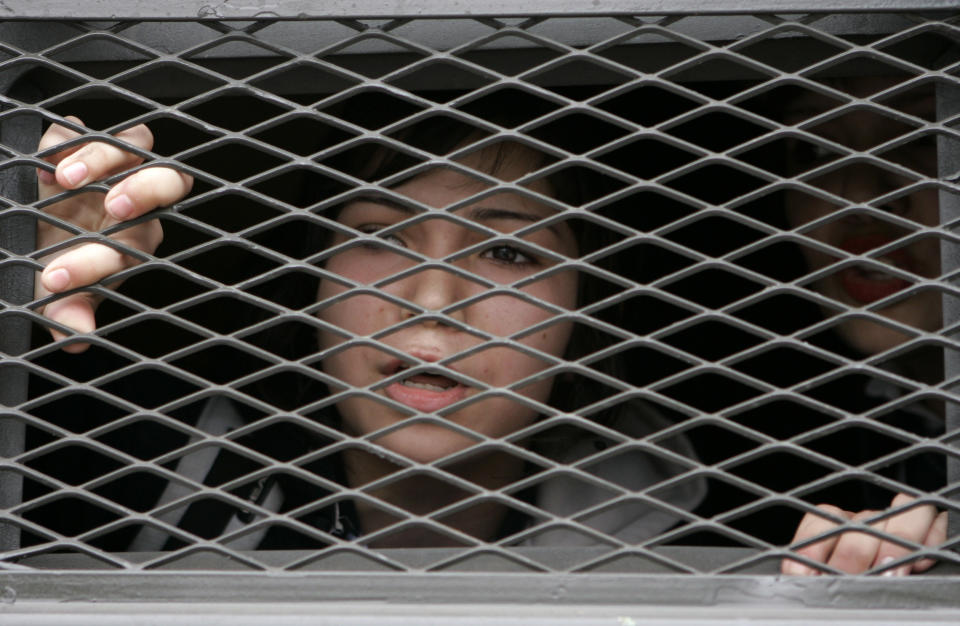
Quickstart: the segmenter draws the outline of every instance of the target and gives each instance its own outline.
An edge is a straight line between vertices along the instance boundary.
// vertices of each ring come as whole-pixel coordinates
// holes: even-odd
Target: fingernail
[[[74,186],[85,179],[88,174],[88,169],[84,162],[76,162],[66,167],[63,171],[63,176],[70,185]]]
[[[39,182],[43,184],[48,185],[54,184],[56,179],[54,174],[42,168],[37,168],[37,175]]]
[[[895,559],[891,556],[886,556],[879,561],[878,565],[882,567],[887,565]],[[891,577],[895,575],[897,569],[894,568],[883,571],[881,575],[884,577]]]
[[[887,569],[880,574],[885,577],[901,577],[908,576],[911,571],[911,565],[905,565],[894,568]],[[888,565],[895,560],[893,556],[886,556],[879,562],[879,566],[883,567]]]
[[[803,564],[793,561],[788,561],[785,566],[786,573],[789,575],[800,576],[807,576],[811,574],[811,569]]]
[[[46,287],[52,292],[58,292],[66,289],[70,283],[70,274],[65,268],[58,268],[46,275],[43,282]]]
[[[134,209],[133,204],[128,196],[124,194],[121,194],[112,198],[107,202],[105,207],[108,212],[117,219],[125,219],[131,215]]]

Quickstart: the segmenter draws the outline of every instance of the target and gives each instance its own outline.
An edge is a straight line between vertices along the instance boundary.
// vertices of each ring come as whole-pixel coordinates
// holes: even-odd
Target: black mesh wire
[[[0,71],[5,85],[0,123],[60,124],[81,134],[70,145],[104,141],[195,177],[189,197],[128,223],[88,231],[62,212],[76,191],[34,202],[32,172],[56,154],[5,130],[2,145],[5,183],[0,223],[8,232],[1,251],[3,353],[2,564],[31,569],[182,569],[729,573],[777,567],[811,541],[791,542],[800,519],[821,504],[879,512],[824,532],[857,529],[905,547],[903,557],[868,569],[875,574],[927,557],[955,563],[956,528],[941,546],[892,536],[883,529],[891,515],[923,505],[956,512],[956,459],[955,278],[958,35],[956,14],[813,14],[271,21],[6,23]],[[80,335],[40,313],[63,295],[34,298],[22,285],[50,256],[84,241],[105,243],[137,262],[84,291],[102,299],[96,332]],[[165,240],[154,253],[123,242],[125,230],[160,222]],[[28,216],[70,237],[33,251]],[[157,140],[151,150],[133,148],[116,134],[145,122]],[[124,170],[82,190],[102,194],[130,172]],[[721,565],[690,556],[725,549]],[[828,573],[840,570],[801,556],[799,561]],[[901,492],[918,500],[887,508]],[[62,349],[89,343],[81,356]]]

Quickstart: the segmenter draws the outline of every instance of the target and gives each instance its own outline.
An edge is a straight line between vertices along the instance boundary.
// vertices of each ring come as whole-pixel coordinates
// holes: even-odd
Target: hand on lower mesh
[[[143,215],[156,208],[176,202],[190,191],[193,181],[190,176],[167,167],[148,167],[132,173],[113,185],[106,195],[97,191],[80,193],[45,207],[44,212],[91,232],[97,232]],[[70,146],[45,158],[56,170],[37,169],[40,201],[69,190],[76,190],[143,164],[142,157],[102,141],[92,141]],[[41,259],[47,265],[36,282],[35,297],[40,298],[90,285],[139,263],[136,259],[104,243],[84,243],[57,251]],[[101,298],[92,293],[78,292],[46,304],[43,312],[46,317],[81,333],[89,333],[96,328],[95,312]],[[118,244],[152,254],[162,240],[163,234],[159,220],[151,220],[118,231],[109,237]],[[41,219],[38,224],[37,245],[40,250],[69,239],[74,235]],[[153,146],[153,134],[142,124],[116,133],[117,138],[134,147],[149,151]],[[42,152],[81,135],[77,131],[55,124],[41,138],[39,148]],[[72,352],[83,352],[89,345],[84,343],[71,343],[63,349]],[[68,122],[83,125],[78,117],[67,117]],[[55,339],[63,338],[63,333],[50,329]]]
[[[925,571],[935,563],[930,559],[918,559],[893,567],[894,562],[910,555],[914,550],[866,531],[851,530],[838,533],[798,549],[796,553],[846,573],[856,574],[891,564],[882,574],[886,576],[904,576]],[[946,540],[947,516],[946,511],[938,513],[932,505],[917,505],[895,515],[883,518],[869,525],[878,532],[916,544],[932,547],[942,544]],[[837,523],[818,514],[807,513],[801,521],[791,543],[797,544],[839,527]],[[826,503],[817,507],[831,516],[857,522],[878,518],[882,512],[869,510],[854,513]],[[780,570],[787,575],[819,575],[821,571],[791,559],[783,559]],[[893,500],[891,506],[897,509],[912,502],[916,499],[906,494],[898,494]]]

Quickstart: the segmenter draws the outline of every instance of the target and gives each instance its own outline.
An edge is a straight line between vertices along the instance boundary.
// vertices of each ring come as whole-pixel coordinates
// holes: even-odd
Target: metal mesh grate
[[[867,569],[876,574],[928,557],[955,564],[956,528],[936,547],[884,533],[884,519],[922,503],[956,512],[956,288],[958,27],[955,13],[880,14],[467,17],[167,22],[7,22],[0,47],[4,212],[0,214],[2,301],[2,562],[7,568],[54,569],[449,572],[704,573],[771,572],[804,544],[790,542],[801,518],[821,504],[885,511],[824,533],[856,528],[904,547],[901,558]],[[36,148],[41,129],[55,122],[81,134],[70,145],[105,141],[195,177],[189,197],[134,221],[91,232],[58,212],[78,191],[35,201],[35,173],[57,150]],[[96,332],[80,335],[37,312],[64,295],[34,298],[32,280],[46,258],[81,242],[102,242],[139,262],[82,292],[102,297]],[[165,238],[155,254],[124,243],[123,232],[159,219]],[[154,130],[155,147],[137,150],[114,136],[142,122]],[[63,241],[32,251],[36,220]],[[82,190],[101,194],[128,174],[125,170]],[[798,556],[806,565],[839,574],[838,568]],[[886,509],[899,492],[919,500]],[[82,356],[61,348],[89,343]]]

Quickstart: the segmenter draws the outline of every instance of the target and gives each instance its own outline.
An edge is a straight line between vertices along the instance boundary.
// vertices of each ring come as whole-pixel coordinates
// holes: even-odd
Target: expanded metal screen
[[[530,575],[775,574],[786,556],[828,575],[844,570],[798,551],[851,530],[895,544],[898,557],[864,567],[875,575],[936,558],[931,574],[950,575],[957,559],[957,236],[960,160],[960,18],[956,11],[696,14],[382,15],[175,20],[46,15],[0,24],[2,211],[0,215],[0,450],[0,564],[22,574],[96,569],[138,573],[203,569],[291,574],[505,572]],[[120,183],[132,170],[171,167],[195,180],[186,198],[126,223],[79,224],[71,207]],[[37,168],[51,173],[63,150],[93,141],[109,143],[144,158],[80,189],[37,194]],[[60,253],[97,241],[127,256],[128,268],[90,285],[51,295],[35,289],[35,275]],[[43,312],[80,292],[100,299],[95,332],[79,333]],[[922,510],[950,514],[945,541],[893,532],[894,515]],[[156,143],[137,148],[116,135],[143,123]],[[59,147],[37,146],[52,124],[77,135]],[[155,250],[131,233],[160,223],[164,240]],[[823,528],[793,541],[805,514]],[[849,520],[839,510],[871,513]]]

